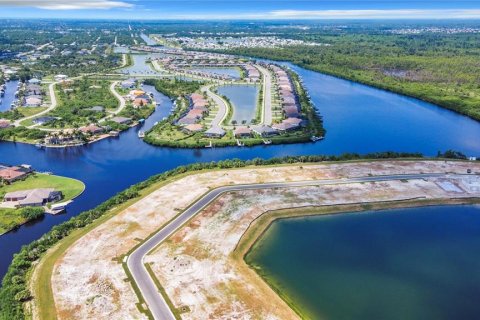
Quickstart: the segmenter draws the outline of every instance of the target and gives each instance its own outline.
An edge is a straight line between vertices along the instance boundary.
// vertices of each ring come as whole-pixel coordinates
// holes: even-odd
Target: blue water
[[[241,124],[245,121],[246,124],[250,124],[255,117],[255,113],[258,97],[259,91],[259,87],[254,85],[227,85],[218,87],[218,93],[227,97],[230,101],[233,106],[233,110],[232,121],[236,121],[237,124]]]
[[[17,92],[17,88],[19,81],[17,80],[13,80],[5,83],[6,87],[5,93],[4,97],[0,97],[2,101],[2,103],[0,103],[0,111],[7,111],[11,109],[11,104],[15,99],[16,101],[15,94],[16,90]]]
[[[480,308],[478,301],[480,294],[480,206],[446,206],[324,216],[280,220],[273,224],[247,257],[248,261],[260,267],[262,274],[306,312],[311,319],[360,320],[380,319],[385,320],[417,320],[478,319]]]
[[[120,72],[133,76],[146,76],[150,75],[155,76],[161,75],[161,73],[153,69],[153,67],[145,61],[151,56],[147,54],[130,54],[132,61],[133,59],[133,63],[131,66],[121,69]],[[155,55],[151,55],[152,57],[156,56],[160,56],[160,53]]]
[[[239,79],[240,77],[240,70],[236,68],[227,68],[217,67],[219,68],[211,67],[194,67],[193,70],[198,71],[204,72],[221,75],[226,75],[231,77],[235,79]]]
[[[137,128],[133,128],[121,134],[119,138],[103,140],[92,145],[77,148],[37,150],[33,145],[0,141],[0,163],[14,164],[25,163],[31,164],[35,169],[80,179],[87,185],[86,191],[68,207],[68,214],[57,216],[47,215],[43,220],[24,226],[17,230],[0,237],[0,276],[4,275],[13,255],[22,245],[37,239],[54,225],[59,224],[82,211],[93,207],[134,183],[142,181],[154,174],[160,173],[183,164],[212,161],[230,158],[251,159],[257,157],[267,158],[291,155],[336,154],[346,152],[357,152],[362,153],[391,150],[398,151],[421,152],[427,155],[434,155],[439,150],[455,149],[470,155],[480,155],[480,123],[427,103],[292,66],[302,78],[314,102],[324,118],[327,134],[324,141],[313,143],[245,148],[238,147],[190,150],[165,148],[150,146],[137,138]],[[156,100],[162,104],[146,123],[146,127],[166,116],[172,107],[170,100],[160,95]]]
[[[146,43],[146,44],[150,46],[151,45],[155,45],[158,43],[152,39],[145,34],[142,33],[140,36]]]

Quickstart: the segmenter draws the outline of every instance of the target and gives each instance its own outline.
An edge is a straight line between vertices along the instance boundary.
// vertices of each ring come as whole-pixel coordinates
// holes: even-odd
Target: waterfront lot
[[[250,191],[240,195],[231,194],[221,197],[210,206],[149,258],[153,269],[177,308],[186,305],[192,311],[182,316],[193,319],[207,318],[211,315],[228,317],[244,315],[248,316],[263,315],[267,318],[290,318],[294,316],[291,309],[253,273],[244,264],[230,264],[230,254],[252,219],[269,209],[303,205],[319,205],[365,201],[399,200],[418,197],[437,198],[447,198],[452,196],[433,181],[414,180],[406,182],[392,182],[353,184],[324,188],[312,187],[297,189]],[[222,170],[190,175],[163,186],[88,233],[73,244],[57,261],[53,270],[52,287],[55,300],[57,316],[62,319],[91,317],[140,318],[144,317],[135,306],[138,301],[120,262],[130,249],[188,206],[196,199],[213,188],[231,184],[313,180],[378,175],[427,172],[452,172],[465,173],[468,167],[480,172],[480,165],[465,162],[421,161],[386,161],[317,165],[300,165],[232,170]],[[257,303],[261,300],[250,298],[264,295],[271,303],[267,306]],[[201,277],[201,270],[213,275]],[[193,264],[195,272],[190,269]]]
[[[9,192],[41,188],[53,188],[56,190],[62,191],[63,197],[62,201],[67,201],[77,196],[83,192],[85,186],[81,181],[69,178],[45,174],[35,173],[28,176],[25,180],[13,182],[11,185],[0,185],[0,198],[2,201],[5,194]],[[20,209],[4,208],[0,208],[0,235],[16,226],[26,222],[26,218],[22,217]]]

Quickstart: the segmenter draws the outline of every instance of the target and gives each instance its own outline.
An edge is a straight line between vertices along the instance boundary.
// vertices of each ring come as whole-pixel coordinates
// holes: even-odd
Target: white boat
[[[322,140],[325,138],[323,137],[319,137],[313,136],[309,139],[313,142],[317,142],[316,141]]]
[[[271,144],[273,142],[270,140],[263,139],[264,144],[267,145]]]
[[[138,133],[138,137],[142,139],[145,137],[145,132],[143,131],[139,131]]]

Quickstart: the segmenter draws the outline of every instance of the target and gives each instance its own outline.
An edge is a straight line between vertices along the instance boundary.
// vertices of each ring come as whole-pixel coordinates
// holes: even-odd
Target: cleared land
[[[313,187],[248,191],[243,194],[228,194],[219,198],[181,229],[167,242],[161,245],[148,259],[154,272],[176,308],[186,307],[182,317],[196,319],[223,317],[286,319],[297,317],[284,301],[238,258],[232,257],[232,253],[251,221],[267,210],[303,206],[320,206],[338,203],[402,200],[410,198],[445,199],[470,196],[463,181],[449,181],[461,189],[463,193],[447,191],[445,182],[432,180],[404,181],[340,185],[325,187]],[[339,164],[299,165],[259,168],[255,167],[236,170],[222,170],[190,175],[165,185],[92,230],[72,244],[56,262],[52,272],[51,285],[56,309],[47,303],[40,307],[53,309],[59,319],[107,318],[147,318],[136,306],[139,301],[127,277],[121,262],[131,249],[186,208],[194,201],[214,187],[236,184],[314,180],[389,174],[450,172],[465,173],[470,168],[480,172],[479,163],[431,161],[376,161]],[[34,290],[36,297],[45,292]],[[269,301],[268,305],[260,302]]]

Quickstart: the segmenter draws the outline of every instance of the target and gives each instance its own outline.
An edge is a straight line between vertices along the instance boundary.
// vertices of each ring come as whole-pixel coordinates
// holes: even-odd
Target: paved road
[[[315,186],[349,183],[386,181],[397,180],[406,180],[430,178],[448,176],[440,172],[430,174],[412,174],[373,176],[354,178],[335,179],[294,182],[271,183],[240,185],[225,186],[214,189],[195,202],[187,209],[140,246],[128,257],[127,266],[134,279],[154,318],[164,320],[174,320],[175,318],[168,305],[147,272],[143,262],[144,257],[159,244],[165,240],[190,219],[216,198],[223,193],[233,191],[292,187]]]
[[[213,127],[222,127],[222,123],[225,118],[227,115],[228,109],[227,102],[222,98],[218,95],[210,91],[211,87],[212,86],[205,86],[201,88],[202,93],[203,92],[207,92],[206,93],[215,103],[218,107],[219,109],[214,119],[212,120],[211,125]]]
[[[115,96],[120,103],[118,108],[112,113],[115,114],[115,115],[119,113],[125,108],[126,104],[126,102],[123,96],[122,96],[115,90],[115,86],[119,83],[118,82],[117,80],[116,82],[114,82],[110,85],[110,89],[111,93]]]
[[[262,123],[266,125],[272,125],[272,97],[271,92],[272,80],[271,73],[265,68],[258,65],[254,65],[263,75],[263,103],[262,108],[263,106],[262,115]]]
[[[49,112],[54,109],[57,105],[57,101],[56,96],[54,91],[54,87],[57,83],[58,82],[54,82],[49,85],[49,93],[51,101],[50,106],[45,110],[39,113],[26,117],[16,120],[13,125],[16,126],[20,126],[20,122],[22,122],[25,120],[31,119],[45,114]]]

